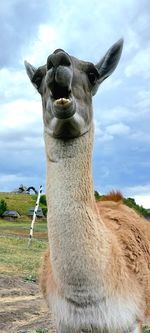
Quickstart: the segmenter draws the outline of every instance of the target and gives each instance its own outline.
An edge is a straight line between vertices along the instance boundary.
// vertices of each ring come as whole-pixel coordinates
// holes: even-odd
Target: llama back
[[[150,224],[147,220],[143,218],[132,209],[123,204],[121,196],[117,195],[116,197],[114,194],[114,201],[113,196],[108,195],[104,200],[98,202],[97,206],[100,213],[104,222],[109,230],[111,230],[121,245],[123,256],[127,264],[130,274],[135,276],[135,281],[138,281],[139,287],[143,289],[143,298],[145,298],[145,315],[147,318],[150,317],[150,256]]]

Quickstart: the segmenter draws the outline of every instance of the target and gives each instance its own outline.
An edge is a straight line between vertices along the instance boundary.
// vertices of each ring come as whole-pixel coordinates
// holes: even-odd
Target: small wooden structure
[[[2,216],[5,220],[11,221],[18,220],[16,219],[20,218],[20,216],[18,212],[13,210],[8,210],[4,212]]]
[[[36,217],[39,218],[43,218],[44,216],[43,212],[41,207],[38,207],[36,214]],[[28,212],[28,217],[29,215],[32,219],[34,213],[35,207],[31,207]]]

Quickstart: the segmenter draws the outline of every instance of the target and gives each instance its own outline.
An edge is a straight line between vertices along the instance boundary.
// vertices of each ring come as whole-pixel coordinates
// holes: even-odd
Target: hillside
[[[34,207],[36,203],[36,199],[37,197],[36,195],[20,194],[16,194],[8,192],[0,192],[0,200],[5,200],[7,207],[8,210],[14,210],[18,212],[21,216],[23,218],[27,218],[28,214],[28,210],[32,207]],[[46,204],[40,203],[40,207],[43,208],[44,208],[43,211],[44,213],[45,205]]]
[[[135,199],[130,197],[126,198],[120,193],[122,192],[118,192],[112,191],[111,193],[110,191],[109,197],[114,197],[114,193],[117,198],[118,194],[120,199],[122,196],[122,200],[124,204],[133,209],[139,214],[145,217],[146,219],[150,220],[150,209],[147,209],[142,206],[143,205],[138,205],[135,200]],[[105,200],[105,197],[108,197],[108,195],[102,195],[98,193],[100,192],[96,191],[95,192],[95,197],[97,201],[101,200]],[[111,198],[110,199],[111,201]]]
[[[4,200],[6,201],[8,210],[14,210],[18,212],[21,216],[26,217],[27,217],[28,212],[29,208],[34,207],[35,205],[37,196],[35,195],[20,194],[16,194],[9,192],[0,192],[0,200]],[[123,201],[126,205],[134,209],[140,214],[144,216],[149,219],[150,219],[150,209],[146,209],[141,206],[137,205],[134,199],[132,198],[124,198]],[[42,195],[40,205],[41,208],[43,208],[43,213],[45,213],[46,207],[46,200],[45,195]],[[102,199],[104,196],[99,194],[96,190],[95,193],[95,197],[97,201]]]

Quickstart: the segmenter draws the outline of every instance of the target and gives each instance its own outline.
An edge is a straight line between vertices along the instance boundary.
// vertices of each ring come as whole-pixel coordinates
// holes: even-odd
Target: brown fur
[[[105,195],[99,200],[104,201],[111,201],[118,202],[123,200],[123,196],[121,192],[119,191],[112,191],[110,192],[106,195]]]
[[[134,280],[138,282],[137,287],[146,295],[145,314],[146,318],[150,316],[150,280],[148,279],[150,268],[150,223],[145,220],[146,219],[140,217],[134,210],[124,205],[120,201],[119,206],[116,199],[122,198],[122,194],[114,192],[106,196],[107,200],[97,202],[97,206],[101,216],[108,229],[113,233],[119,242],[126,264],[128,269],[129,275],[135,275]],[[44,257],[43,268],[41,274],[41,285],[42,291],[45,297],[50,293],[52,293],[57,290],[57,286],[53,276],[51,264],[50,259],[50,254],[48,250]],[[115,201],[109,201],[110,196]],[[117,272],[117,267],[115,263],[115,269]],[[116,273],[120,275],[120,272]]]
[[[54,279],[51,265],[50,258],[50,252],[51,251],[47,250],[44,255],[43,260],[43,264],[40,273],[40,284],[42,292],[45,298],[49,293],[53,294],[53,293],[57,288],[56,283]]]
[[[102,81],[111,74],[116,67],[121,55],[123,42],[121,39],[111,47],[101,61],[96,64],[78,60],[62,50],[57,50],[48,57],[47,65],[39,70],[26,62],[26,68],[30,79],[41,95],[43,107],[44,135],[45,140],[47,164],[47,183],[48,225],[49,251],[45,254],[41,279],[41,288],[50,308],[56,317],[56,326],[59,333],[68,332],[78,332],[82,330],[89,331],[93,327],[99,332],[104,331],[108,333],[113,332],[117,333],[129,331],[135,332],[140,331],[139,323],[147,324],[150,319],[150,224],[142,218],[134,211],[123,204],[123,198],[120,192],[112,192],[95,204],[92,176],[93,119],[92,98]],[[63,97],[66,101],[63,108],[60,101]],[[95,81],[91,81],[91,73]]]
[[[119,241],[130,275],[131,274],[135,275],[134,281],[137,280],[139,285],[143,290],[143,292],[146,296],[146,302],[145,315],[146,317],[150,316],[150,280],[147,278],[150,274],[150,223],[143,218],[138,215],[134,210],[121,203],[119,204],[110,201],[104,202],[98,201],[97,205],[103,220],[110,231],[113,232]]]

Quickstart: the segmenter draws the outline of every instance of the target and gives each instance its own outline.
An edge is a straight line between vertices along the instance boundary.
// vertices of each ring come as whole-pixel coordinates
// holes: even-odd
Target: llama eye
[[[95,83],[97,79],[97,77],[95,73],[93,72],[89,72],[88,75],[89,80],[91,84],[95,84]]]
[[[33,82],[36,86],[38,90],[39,89],[41,84],[41,80],[42,82],[41,77],[37,77],[35,78],[34,78]]]

